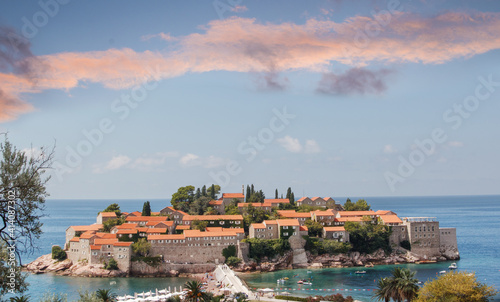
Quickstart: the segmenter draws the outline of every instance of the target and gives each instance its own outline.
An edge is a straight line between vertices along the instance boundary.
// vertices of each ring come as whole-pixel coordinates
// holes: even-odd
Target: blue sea
[[[401,217],[424,216],[437,217],[441,227],[456,227],[461,260],[457,262],[459,269],[476,273],[477,279],[500,290],[500,196],[450,196],[428,197],[359,197],[365,199],[376,210],[392,210]],[[361,301],[370,301],[372,292],[375,287],[374,280],[389,275],[394,266],[377,266],[373,268],[362,268],[368,272],[362,276],[353,273],[360,268],[305,270],[290,270],[261,274],[244,274],[243,278],[251,288],[277,287],[276,280],[288,276],[291,280],[277,288],[294,288],[293,294],[325,295],[337,292],[352,296]],[[46,204],[46,216],[42,219],[44,233],[38,243],[39,251],[32,255],[26,255],[22,262],[27,263],[44,254],[50,253],[52,244],[64,245],[66,227],[73,225],[82,225],[94,223],[97,213],[112,203],[118,203],[123,211],[140,211],[145,200],[48,200]],[[119,295],[177,286],[178,287],[188,280],[184,278],[116,278],[112,279],[96,278],[65,277],[49,275],[30,275],[28,279],[30,285],[28,294],[36,301],[46,292],[67,294],[69,301],[78,299],[78,290],[94,290],[100,288],[110,288]],[[447,268],[451,262],[420,265],[403,265],[417,271],[417,277],[422,281],[436,277],[436,273]],[[153,211],[157,211],[170,204],[168,199],[163,200],[149,200]],[[300,278],[312,278],[314,284],[299,288],[295,282]],[[346,197],[336,197],[336,202],[345,203]],[[357,197],[350,197],[354,202]]]

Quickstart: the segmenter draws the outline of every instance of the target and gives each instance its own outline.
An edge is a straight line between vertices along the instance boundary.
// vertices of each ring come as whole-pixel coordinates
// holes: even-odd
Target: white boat
[[[444,274],[448,273],[444,270],[443,270],[438,273],[440,274]]]
[[[355,274],[366,274],[366,271],[355,271]]]
[[[458,268],[456,263],[452,263],[449,267],[450,270],[457,269]]]

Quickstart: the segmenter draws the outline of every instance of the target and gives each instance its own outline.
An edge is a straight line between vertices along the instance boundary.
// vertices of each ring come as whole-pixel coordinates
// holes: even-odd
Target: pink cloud
[[[189,72],[205,72],[221,70],[239,72],[251,72],[272,75],[271,82],[278,78],[279,73],[294,70],[306,70],[316,72],[327,72],[334,61],[355,67],[360,67],[375,62],[388,64],[406,62],[414,62],[428,64],[439,64],[458,58],[466,58],[500,48],[500,13],[450,12],[433,17],[427,17],[406,13],[393,14],[385,26],[378,25],[374,17],[358,16],[350,18],[341,23],[328,20],[309,19],[305,24],[283,23],[260,23],[253,19],[233,17],[228,19],[211,21],[202,28],[202,32],[180,37],[165,36],[171,43],[175,43],[175,50],[170,52],[157,52],[151,51],[139,52],[126,48],[101,51],[61,53],[36,57],[45,68],[34,73],[36,79],[28,81],[18,74],[0,73],[4,98],[0,106],[2,113],[0,121],[11,119],[34,108],[19,98],[25,93],[34,93],[47,89],[70,89],[86,83],[100,83],[109,89],[125,89],[139,84],[152,75],[150,70],[155,70],[155,76],[162,79],[180,76]],[[367,35],[366,26],[372,29],[371,35]]]

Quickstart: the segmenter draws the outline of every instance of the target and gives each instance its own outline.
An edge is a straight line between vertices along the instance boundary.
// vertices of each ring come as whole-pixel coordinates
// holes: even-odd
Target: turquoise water
[[[500,289],[500,196],[454,196],[432,197],[364,197],[374,210],[392,210],[401,217],[412,216],[432,216],[438,218],[441,227],[457,227],[458,245],[462,259],[457,263],[460,270],[474,271],[479,280]],[[276,287],[276,279],[287,276],[292,280],[285,286],[297,289],[296,279],[290,278],[297,274],[304,278],[311,275],[314,284],[307,290],[296,291],[297,293],[314,295],[319,294],[325,295],[331,293],[328,289],[349,289],[342,292],[362,301],[369,301],[374,284],[375,279],[389,275],[394,266],[378,266],[373,268],[362,269],[367,271],[367,275],[356,275],[352,273],[360,268],[344,269],[332,269],[312,270],[310,274],[303,270],[292,270],[261,274],[248,274],[243,277],[251,287]],[[24,255],[23,262],[27,263],[41,255],[49,253],[53,244],[64,245],[65,231],[68,226],[94,223],[97,213],[111,203],[116,202],[120,204],[122,211],[141,210],[144,200],[49,200],[46,211],[49,216],[42,219],[44,233],[38,243],[39,251],[32,255]],[[67,293],[70,300],[78,298],[78,288],[93,290],[99,288],[111,288],[119,295],[145,291],[150,289],[179,286],[188,279],[164,278],[119,278],[111,279],[64,277],[45,275],[30,275],[28,279],[30,283],[29,294],[36,300],[46,292],[58,292]],[[416,270],[418,278],[423,281],[436,276],[436,272],[447,268],[450,262],[435,264],[407,266]],[[150,200],[153,211],[158,211],[169,204],[169,200]],[[341,203],[345,202],[345,197],[333,198]],[[326,291],[314,291],[314,289],[327,289]],[[354,201],[359,197],[349,197]],[[117,283],[111,285],[112,280]]]

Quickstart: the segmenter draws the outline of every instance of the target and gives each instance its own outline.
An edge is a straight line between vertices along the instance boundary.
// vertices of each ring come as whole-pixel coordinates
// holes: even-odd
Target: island
[[[34,273],[51,272],[62,275],[97,277],[134,276],[175,276],[213,272],[219,264],[227,263],[236,271],[271,271],[282,269],[313,267],[343,267],[406,263],[425,263],[460,259],[455,228],[441,227],[436,217],[401,217],[389,210],[373,210],[363,199],[356,202],[347,201],[342,205],[330,197],[305,197],[295,200],[290,187],[285,198],[279,197],[276,189],[275,199],[267,199],[262,192],[248,186],[246,194],[243,186],[241,193],[224,193],[218,198],[220,187],[213,185],[208,188],[181,187],[172,197],[172,205],[153,213],[148,202],[144,203],[142,212],[121,212],[118,204],[113,204],[98,214],[95,224],[72,226],[67,227],[64,247],[54,246],[51,254],[42,256],[26,266],[27,270]]]

